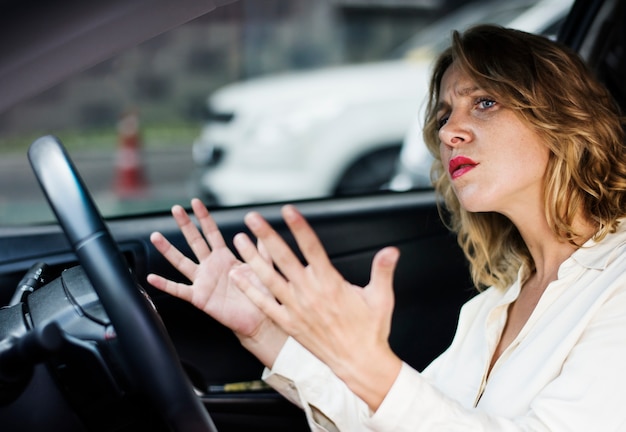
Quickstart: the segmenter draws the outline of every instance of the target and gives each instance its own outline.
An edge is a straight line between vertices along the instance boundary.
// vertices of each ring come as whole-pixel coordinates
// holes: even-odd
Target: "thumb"
[[[399,250],[394,247],[388,247],[379,251],[375,256],[373,260],[369,286],[379,294],[386,297],[389,295],[389,291],[393,292],[393,279],[395,270],[400,254]]]

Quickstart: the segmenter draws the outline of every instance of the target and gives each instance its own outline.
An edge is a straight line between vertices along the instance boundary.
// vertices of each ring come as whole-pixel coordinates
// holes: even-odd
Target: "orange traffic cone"
[[[115,192],[119,198],[133,198],[142,195],[146,192],[147,183],[142,162],[141,145],[141,141],[139,129],[139,119],[138,114],[134,111],[130,111],[122,115],[118,123],[118,148],[116,156],[116,163]]]

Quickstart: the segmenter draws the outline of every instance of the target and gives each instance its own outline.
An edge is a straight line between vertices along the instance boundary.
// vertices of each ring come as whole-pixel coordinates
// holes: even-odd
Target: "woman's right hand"
[[[148,274],[147,281],[156,288],[189,302],[235,332],[242,344],[256,355],[266,366],[270,366],[287,337],[263,312],[248,299],[233,282],[229,276],[231,270],[246,274],[258,283],[259,288],[266,290],[248,265],[239,261],[227,246],[219,229],[204,204],[198,199],[193,199],[190,204],[202,230],[203,236],[182,207],[177,205],[172,208],[172,214],[198,262],[186,256],[175,247],[159,232],[152,233],[150,240],[156,248],[191,284],[180,283],[155,274]],[[261,250],[265,249],[259,244]]]

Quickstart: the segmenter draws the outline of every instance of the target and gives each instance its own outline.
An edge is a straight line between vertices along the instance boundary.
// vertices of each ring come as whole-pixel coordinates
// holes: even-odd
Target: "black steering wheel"
[[[27,153],[33,170],[49,203],[97,294],[115,329],[123,357],[139,388],[151,401],[174,431],[198,431],[217,432],[214,423],[193,390],[192,386],[181,365],[174,347],[158,314],[147,297],[139,288],[84,183],[69,156],[59,140],[51,136],[45,136],[34,141]]]

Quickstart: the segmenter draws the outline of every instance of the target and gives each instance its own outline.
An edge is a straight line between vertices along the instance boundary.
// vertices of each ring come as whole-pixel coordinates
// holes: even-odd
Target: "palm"
[[[213,249],[210,256],[198,265],[194,282],[191,287],[192,291],[191,303],[224,325],[230,328],[237,333],[246,336],[252,335],[259,327],[265,316],[241,291],[238,287],[231,282],[228,276],[229,271],[236,267],[249,267],[238,261],[228,248]]]
[[[148,275],[148,281],[157,288],[191,303],[240,335],[245,336],[252,336],[266,317],[230,280],[229,273],[234,267],[246,271],[248,266],[237,259],[227,246],[217,226],[200,200],[193,200],[192,204],[194,212],[201,226],[204,236],[198,230],[182,207],[176,206],[172,209],[172,213],[196,258],[197,262],[184,255],[159,233],[154,233],[151,237],[152,243],[173,266],[191,281],[191,285],[173,281],[154,274]]]

